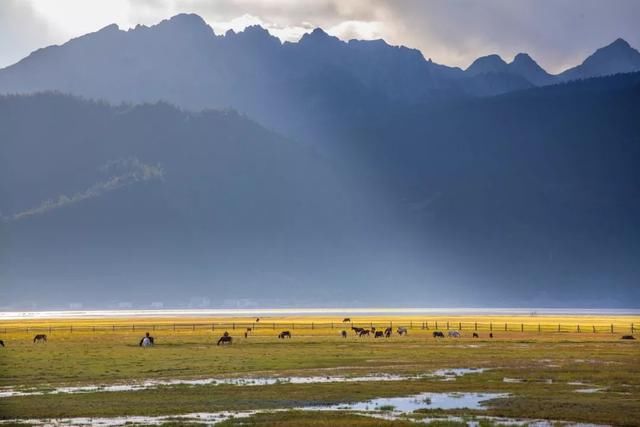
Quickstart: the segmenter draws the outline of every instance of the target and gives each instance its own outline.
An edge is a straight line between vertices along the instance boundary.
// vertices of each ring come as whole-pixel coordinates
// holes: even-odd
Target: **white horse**
[[[153,345],[152,341],[148,338],[150,337],[144,337],[141,342],[140,345],[142,347],[149,347]]]
[[[448,331],[448,337],[455,338],[459,338],[461,337],[461,333],[459,331],[455,330],[450,330],[452,331]]]

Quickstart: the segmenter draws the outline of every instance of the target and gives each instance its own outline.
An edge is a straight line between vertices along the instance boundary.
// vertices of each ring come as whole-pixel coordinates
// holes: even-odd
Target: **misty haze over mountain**
[[[0,232],[0,280],[3,284],[3,308],[66,307],[72,302],[88,307],[147,306],[160,301],[165,307],[258,305],[265,306],[562,306],[638,307],[640,263],[640,53],[621,38],[598,50],[581,64],[556,75],[549,74],[524,52],[508,63],[495,54],[479,58],[465,70],[436,64],[414,49],[388,45],[383,40],[343,42],[318,28],[295,43],[283,43],[258,26],[218,36],[198,15],[179,15],[153,26],[121,31],[114,25],[57,46],[45,47],[0,72]]]

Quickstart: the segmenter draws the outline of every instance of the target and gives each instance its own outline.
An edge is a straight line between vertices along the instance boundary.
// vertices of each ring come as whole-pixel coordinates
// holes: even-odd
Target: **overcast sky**
[[[180,12],[192,12],[201,15],[219,34],[230,28],[238,31],[251,24],[260,24],[283,40],[294,41],[315,27],[322,27],[328,32],[343,39],[358,38],[365,39],[382,38],[393,44],[400,44],[420,49],[426,58],[431,58],[436,62],[465,68],[478,56],[495,53],[510,61],[517,52],[527,52],[550,72],[558,72],[580,62],[597,48],[607,44],[619,37],[626,39],[633,47],[640,48],[640,0],[394,0],[390,1],[366,0],[0,0],[0,68],[14,63],[37,48],[65,42],[69,39],[114,23],[124,29],[140,24],[149,25]]]

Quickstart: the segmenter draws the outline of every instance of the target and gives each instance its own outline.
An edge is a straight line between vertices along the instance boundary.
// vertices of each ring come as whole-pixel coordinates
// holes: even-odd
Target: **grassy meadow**
[[[449,382],[436,377],[389,381],[336,382],[297,384],[284,382],[268,385],[171,385],[142,390],[0,397],[0,419],[179,415],[185,413],[297,408],[315,405],[362,401],[379,397],[406,396],[423,392],[486,392],[509,393],[508,397],[492,400],[486,410],[422,410],[401,420],[385,421],[350,413],[293,411],[262,413],[245,419],[229,420],[225,424],[304,425],[408,425],[415,418],[451,415],[470,417],[481,415],[583,422],[613,425],[637,425],[640,418],[640,346],[637,341],[620,340],[621,335],[629,333],[631,323],[640,323],[638,317],[584,317],[510,316],[429,318],[429,329],[423,329],[424,318],[364,317],[351,318],[355,324],[373,323],[377,327],[414,325],[405,337],[395,334],[390,338],[358,338],[348,329],[348,338],[341,338],[342,318],[310,317],[265,318],[244,338],[245,325],[254,323],[256,318],[153,318],[7,321],[0,323],[0,337],[7,346],[0,349],[0,390],[50,391],[61,386],[128,384],[148,380],[289,376],[362,376],[376,374],[420,375],[440,369],[465,368],[487,368],[483,372],[461,376]],[[452,329],[463,323],[463,338],[433,339],[432,334],[436,319],[442,331],[448,320]],[[156,346],[145,350],[137,345],[146,330],[156,337]],[[216,346],[216,341],[225,329],[235,338],[231,346]],[[281,340],[275,336],[282,328],[292,331],[293,339]],[[33,344],[35,333],[47,333],[47,344]],[[466,327],[477,322],[480,338],[471,338],[472,330]],[[562,333],[553,328],[538,330],[536,325],[561,325]],[[495,325],[493,340],[481,325]],[[236,323],[236,329],[215,327],[222,324]],[[576,392],[584,388],[598,389],[593,393]],[[612,323],[616,332],[606,332]]]

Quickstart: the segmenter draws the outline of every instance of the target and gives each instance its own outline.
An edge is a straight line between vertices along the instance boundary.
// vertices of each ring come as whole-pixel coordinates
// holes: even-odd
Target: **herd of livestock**
[[[371,325],[370,329],[352,326],[351,329],[357,337],[391,338],[393,332],[393,328],[377,329]],[[139,347],[149,347],[155,345],[155,339],[147,332],[139,342]],[[217,345],[233,344],[233,338],[227,331],[217,340]],[[47,334],[36,334],[33,340],[34,343],[47,343]],[[457,330],[448,330],[446,335],[450,338],[462,338],[462,333]],[[292,335],[290,331],[286,330],[281,332],[276,336],[280,339],[291,339]],[[405,336],[409,333],[407,327],[398,327],[396,331],[398,335]],[[445,333],[441,331],[432,331],[433,338],[445,338]],[[253,328],[247,328],[243,337],[248,338],[253,331]],[[348,335],[347,330],[342,330],[340,334],[342,338],[347,338]],[[624,335],[621,339],[630,340],[636,339],[631,335]],[[476,331],[472,333],[472,338],[480,338],[480,336]],[[0,339],[0,347],[5,347],[4,341]],[[351,322],[351,318],[345,318],[342,322]],[[489,332],[488,338],[494,338],[493,332]],[[261,321],[257,317],[256,322]]]

